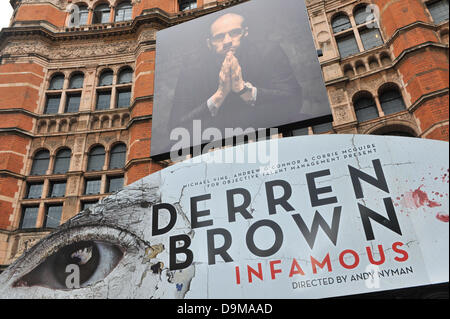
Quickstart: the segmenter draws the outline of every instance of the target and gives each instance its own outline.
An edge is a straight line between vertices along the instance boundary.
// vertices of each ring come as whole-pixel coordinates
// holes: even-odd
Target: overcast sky
[[[9,2],[9,0],[0,0],[0,28],[7,27],[9,24],[10,19],[13,12],[13,10]]]

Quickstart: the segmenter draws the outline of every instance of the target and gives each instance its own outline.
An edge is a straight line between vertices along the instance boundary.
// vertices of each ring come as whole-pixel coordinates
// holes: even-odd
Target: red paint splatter
[[[427,193],[426,193],[420,189],[425,185],[421,185],[420,187],[413,191],[412,196],[412,197],[417,208],[424,206],[430,207],[436,207],[441,206],[441,204],[436,202],[429,199]]]
[[[443,222],[444,222],[448,223],[449,221],[449,215],[444,213],[438,213],[436,216],[437,219]]]
[[[401,203],[403,207],[410,208],[415,208],[428,207],[432,208],[435,207],[442,206],[441,204],[433,200],[430,200],[427,193],[420,189],[425,185],[421,185],[420,187],[413,191],[411,190],[405,194],[404,193],[405,196],[402,195]]]

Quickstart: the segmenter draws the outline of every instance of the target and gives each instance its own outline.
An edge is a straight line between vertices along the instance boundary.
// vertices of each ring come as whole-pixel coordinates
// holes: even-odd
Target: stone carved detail
[[[21,0],[22,5],[23,4],[27,4],[34,3],[32,4],[39,3],[50,3],[54,5],[60,9],[64,10],[66,8],[67,4],[67,0]]]
[[[333,118],[336,123],[341,123],[348,122],[351,120],[350,115],[350,113],[347,107],[348,106],[338,106],[340,107],[335,107],[333,108],[334,114]]]
[[[344,103],[346,102],[346,98],[344,90],[341,87],[340,89],[330,90],[329,89],[329,94],[331,101],[332,104],[334,105]]]
[[[84,45],[72,45],[62,46],[59,48],[52,48],[41,41],[30,40],[30,41],[17,42],[13,41],[7,44],[1,52],[3,54],[19,55],[28,54],[38,54],[53,59],[61,59],[74,58],[111,55],[118,54],[125,54],[134,52],[137,47],[136,41],[126,41],[114,43],[87,43]]]
[[[148,29],[143,31],[139,34],[138,41],[140,43],[146,41],[152,41],[156,40],[156,30]]]
[[[29,249],[39,242],[42,238],[46,236],[48,234],[42,234],[40,235],[39,235],[19,237],[18,241],[18,248],[13,258],[17,258],[22,255],[25,251]]]

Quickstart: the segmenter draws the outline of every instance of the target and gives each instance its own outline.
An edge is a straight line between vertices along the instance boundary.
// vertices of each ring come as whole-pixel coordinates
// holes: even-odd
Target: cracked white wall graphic
[[[318,298],[400,288],[448,281],[448,143],[421,139],[352,135],[317,136],[285,138],[278,141],[278,164],[264,167],[257,163],[235,164],[185,161],[143,178],[75,216],[26,252],[0,275],[0,298],[303,298]],[[170,270],[170,238],[177,235],[187,235],[192,242],[188,248],[193,254],[193,261],[188,267],[178,270]],[[176,209],[176,221],[168,232],[156,236],[152,234],[152,207],[165,203]],[[372,178],[372,184],[360,179],[362,198],[356,198],[357,188],[352,180],[350,166]],[[380,270],[377,285],[369,285],[362,279],[372,263]],[[171,223],[170,213],[160,213],[158,227],[162,229]],[[378,159],[389,189],[383,189],[380,176],[374,175]],[[223,150],[217,152],[249,151],[247,145]],[[197,218],[193,228],[192,214],[194,205]],[[315,173],[314,185],[305,176]],[[386,215],[390,202],[395,215]],[[182,264],[184,256],[180,253],[175,260]],[[315,186],[317,206],[312,205]],[[204,154],[205,160],[215,154]],[[79,282],[74,277],[79,270]],[[327,203],[322,200],[336,198]],[[236,191],[231,198],[229,191]]]

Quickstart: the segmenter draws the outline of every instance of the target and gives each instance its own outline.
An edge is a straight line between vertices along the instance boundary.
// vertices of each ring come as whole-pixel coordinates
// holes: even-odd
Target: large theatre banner
[[[274,140],[244,145],[214,152],[179,163],[139,180],[77,215],[29,250],[0,275],[0,297],[8,298],[320,298],[373,292],[445,282],[449,280],[449,163],[447,142],[412,138],[357,135],[322,135],[279,139],[273,148]],[[241,154],[253,153],[255,148],[264,149],[279,160],[268,163],[260,160],[224,161],[230,153]]]
[[[163,157],[171,153],[212,142],[216,142],[251,131],[276,127],[281,128],[291,125],[304,126],[331,118],[331,111],[304,1],[292,0],[259,0],[246,2],[157,32],[155,70],[155,82],[151,152],[152,157]]]

